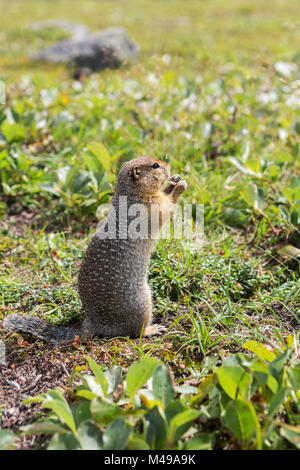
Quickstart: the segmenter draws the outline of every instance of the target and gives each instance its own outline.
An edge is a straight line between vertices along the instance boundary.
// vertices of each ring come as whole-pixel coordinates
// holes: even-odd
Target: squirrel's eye
[[[151,165],[151,168],[155,168],[153,169],[158,168],[159,168],[159,164],[157,163],[155,163]]]

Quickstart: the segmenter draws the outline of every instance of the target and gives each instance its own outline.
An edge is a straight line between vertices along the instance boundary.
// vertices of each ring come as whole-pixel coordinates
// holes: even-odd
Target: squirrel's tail
[[[78,335],[82,334],[82,331],[66,327],[60,327],[54,326],[38,318],[34,317],[28,317],[17,315],[10,315],[4,319],[3,324],[4,328],[10,331],[20,333],[27,333],[44,341],[48,343],[54,344],[66,342],[71,341]]]

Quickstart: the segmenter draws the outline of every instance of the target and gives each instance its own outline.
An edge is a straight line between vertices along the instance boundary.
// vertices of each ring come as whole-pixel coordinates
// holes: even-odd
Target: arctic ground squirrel
[[[152,298],[147,279],[151,253],[159,232],[164,221],[175,211],[179,196],[186,190],[187,184],[177,175],[170,177],[170,168],[168,164],[154,158],[140,157],[123,164],[118,175],[116,190],[111,202],[106,219],[102,222],[87,249],[78,274],[78,290],[85,316],[80,329],[54,326],[38,318],[12,315],[5,318],[3,326],[10,331],[30,334],[52,344],[72,341],[75,336],[90,335],[103,337],[108,336],[126,336],[135,337],[159,334],[163,330],[159,325],[151,324],[152,316]]]

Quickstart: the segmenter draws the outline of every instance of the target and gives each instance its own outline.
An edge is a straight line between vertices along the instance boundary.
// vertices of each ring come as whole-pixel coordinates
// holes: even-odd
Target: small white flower
[[[123,120],[122,119],[118,119],[120,120],[115,121],[114,125],[114,129],[117,130],[120,128],[121,128],[122,124],[123,124]]]
[[[296,64],[282,61],[279,61],[275,63],[274,67],[277,72],[286,77],[289,77],[292,73],[297,72],[298,68]]]
[[[169,54],[164,54],[162,57],[162,61],[165,65],[169,65],[171,61],[171,55]]]
[[[106,130],[108,123],[107,119],[103,118],[101,121],[101,123],[100,127],[102,132]]]
[[[278,133],[280,140],[286,140],[288,136],[288,131],[286,129],[282,128],[281,127],[278,131]]]
[[[297,108],[300,107],[300,98],[299,93],[295,93],[293,94],[287,98],[286,103],[289,106],[293,108]]]
[[[193,137],[192,136],[189,132],[182,132],[182,135],[186,138],[184,139],[189,140]]]
[[[81,91],[83,87],[83,84],[79,81],[74,81],[72,85],[72,88],[76,91]]]
[[[263,104],[273,103],[277,101],[278,99],[278,95],[276,91],[274,90],[272,90],[268,92],[263,92],[259,94],[257,98],[260,103]]]
[[[207,139],[209,136],[211,132],[211,129],[212,127],[210,123],[206,123],[203,125],[202,134],[204,139]]]
[[[37,129],[41,129],[46,127],[47,125],[47,121],[44,119],[40,120],[38,123],[37,121],[36,128]]]
[[[159,83],[159,79],[158,78],[155,74],[151,73],[149,73],[147,77],[147,80],[150,85],[157,85]]]

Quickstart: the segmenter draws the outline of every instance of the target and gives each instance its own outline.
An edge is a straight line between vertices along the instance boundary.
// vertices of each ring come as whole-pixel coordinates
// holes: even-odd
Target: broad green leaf
[[[269,366],[271,371],[272,375],[280,380],[280,378],[283,372],[284,368],[287,363],[287,362],[293,353],[293,349],[287,349],[282,353],[276,357],[276,359],[272,361]]]
[[[250,368],[254,373],[254,376],[257,378],[258,382],[264,386],[267,385],[273,393],[276,393],[278,389],[278,383],[276,379],[271,375],[269,367],[264,361],[257,356],[251,361]]]
[[[101,450],[102,446],[102,434],[100,430],[97,425],[90,421],[86,421],[82,423],[78,426],[77,438],[80,443],[81,448],[84,450]]]
[[[88,145],[87,146],[87,147],[97,159],[101,164],[104,170],[105,171],[109,172],[110,170],[111,160],[110,155],[105,147],[102,143],[98,142],[94,142]]]
[[[181,395],[195,395],[198,393],[198,389],[196,387],[189,385],[178,385],[180,386],[175,386],[175,392]]]
[[[103,389],[101,385],[97,380],[95,376],[90,375],[86,374],[81,374],[80,377],[86,387],[95,395],[104,398],[104,394]],[[82,396],[84,396],[81,392],[80,394]],[[78,390],[77,395],[79,394]]]
[[[169,438],[172,442],[176,442],[189,428],[193,422],[197,419],[200,414],[200,411],[193,409],[186,409],[173,417],[170,422],[169,427],[170,431]]]
[[[74,435],[74,434],[69,431],[65,433],[56,433],[52,438],[47,448],[49,450],[74,450],[81,449],[80,443],[79,442]]]
[[[252,169],[248,167],[243,164],[237,159],[234,157],[228,157],[229,161],[235,166],[243,173],[249,175],[257,177],[261,177],[262,176],[260,172],[253,171]]]
[[[139,128],[131,125],[127,125],[126,129],[130,135],[134,137],[135,139],[139,140],[141,137],[141,132]]]
[[[263,209],[265,204],[264,201],[264,192],[262,188],[258,188],[257,185],[251,182],[244,188],[239,192],[241,196],[249,206],[253,207],[257,210],[259,210]]]
[[[75,417],[76,425],[78,426],[83,422],[90,419],[91,418],[90,407],[90,403],[91,402],[83,400],[85,401],[80,401],[79,404],[75,403],[75,410],[72,409],[73,413]]]
[[[70,166],[66,166],[59,168],[57,171],[57,175],[58,179],[63,186],[64,186],[67,180],[68,173],[70,172],[71,168]]]
[[[156,398],[160,400],[165,408],[173,398],[174,394],[173,386],[172,381],[170,375],[166,366],[161,363],[154,371],[153,375],[152,384],[152,389],[154,394]]]
[[[166,441],[167,437],[167,424],[162,412],[158,407],[153,407],[155,408],[150,409],[145,416],[146,423],[146,440],[151,449],[162,449]]]
[[[15,438],[14,433],[9,430],[4,429],[0,430],[0,450],[2,450],[9,449],[13,444],[15,440]]]
[[[221,418],[222,424],[230,430],[241,443],[245,443],[252,436],[255,431],[256,427],[256,422],[254,418],[248,402],[244,401],[237,400],[235,401],[230,401],[227,405],[224,413]]]
[[[178,400],[172,400],[174,401],[170,402],[165,411],[165,413],[168,423],[177,415],[182,412],[186,409],[182,402]]]
[[[269,404],[268,417],[273,417],[273,416],[278,410],[278,409],[283,402],[288,391],[288,388],[282,388],[273,396]]]
[[[296,259],[300,257],[300,249],[291,245],[286,245],[284,246],[278,250],[278,253],[282,256],[284,256],[291,259]]]
[[[150,450],[150,448],[149,446],[144,440],[137,436],[132,435],[130,438],[127,446],[128,450]]]
[[[127,383],[127,391],[131,399],[135,393],[142,388],[145,383],[150,379],[154,370],[158,363],[158,361],[150,357],[146,357],[140,361],[134,362],[130,367],[127,374],[126,385]]]
[[[211,450],[213,449],[215,444],[216,438],[215,434],[211,433],[201,433],[184,443],[183,450]]]
[[[37,421],[31,424],[24,426],[23,426],[19,429],[25,434],[54,434],[58,432],[66,432],[66,429],[62,427],[62,425],[55,423],[52,421],[43,420],[45,421]]]
[[[103,435],[103,450],[122,450],[126,448],[131,432],[131,430],[128,426],[123,419],[119,418],[112,422],[107,428]]]
[[[191,401],[190,402],[192,405],[198,402],[204,400],[202,399],[211,392],[215,386],[217,382],[217,379],[215,373],[211,373],[201,381],[198,387],[198,394],[193,397],[191,397]]]
[[[237,398],[243,398],[247,395],[248,389],[250,382],[250,376],[243,368],[238,366],[232,367],[224,367],[222,366],[215,369],[215,372],[218,378],[220,385],[230,398],[234,399]]]
[[[152,391],[142,389],[144,390],[140,391],[138,395],[142,401],[146,408],[150,409],[156,407],[156,406],[162,409],[164,409],[164,407],[162,403],[159,399],[155,397]]]
[[[95,376],[96,380],[101,386],[103,393],[104,396],[106,396],[108,388],[108,382],[103,372],[101,367],[96,363],[97,362],[90,357],[88,355],[87,358],[90,367],[92,371]]]
[[[124,413],[122,408],[113,403],[108,403],[104,402],[100,399],[94,399],[91,403],[90,408],[93,419],[99,423],[103,424],[107,424],[109,423]]]
[[[100,395],[94,393],[89,390],[83,389],[79,389],[78,391],[77,389],[76,395],[79,397],[86,398],[88,400],[92,401],[93,399],[98,397]]]
[[[249,350],[253,352],[262,359],[271,362],[276,359],[276,355],[268,349],[265,345],[254,340],[246,341],[243,345],[244,348]]]
[[[111,367],[106,371],[104,373],[105,377],[108,383],[108,388],[107,392],[108,394],[116,390],[117,386],[121,383],[122,379],[122,369],[120,366],[116,365]]]
[[[5,120],[2,125],[1,127],[1,131],[6,138],[9,143],[16,142],[18,142],[24,140],[26,135],[26,129],[22,124],[16,123],[11,123],[7,120]]]
[[[300,431],[293,427],[292,427],[285,426],[280,428],[280,432],[281,436],[288,440],[292,445],[298,449],[300,449]]]
[[[73,433],[76,433],[76,427],[73,415],[69,406],[65,398],[55,391],[51,391],[46,394],[46,400],[42,404],[42,408],[48,408],[52,410],[61,420],[63,422],[70,428]]]

